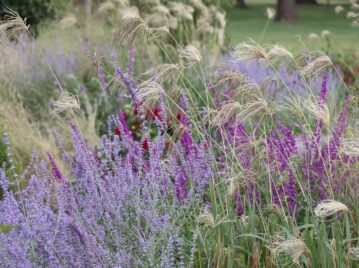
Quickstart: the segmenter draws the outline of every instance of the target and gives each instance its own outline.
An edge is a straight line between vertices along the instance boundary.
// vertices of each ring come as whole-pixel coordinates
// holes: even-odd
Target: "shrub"
[[[25,1],[19,0],[0,0],[0,7],[5,8],[9,8],[14,10],[18,12],[22,18],[27,18],[27,24],[31,24],[31,29],[33,33],[37,33],[37,28],[44,20],[53,18],[55,13],[53,2],[53,0],[29,0]],[[3,13],[0,13],[0,18],[3,18]]]

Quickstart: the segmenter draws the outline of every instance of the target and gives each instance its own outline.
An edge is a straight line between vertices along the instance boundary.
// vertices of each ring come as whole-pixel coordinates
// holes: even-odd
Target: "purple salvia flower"
[[[288,208],[291,215],[294,213],[296,204],[296,199],[297,193],[295,187],[295,178],[292,170],[290,170],[289,174],[289,178],[286,184],[285,185],[285,193],[287,197]]]
[[[182,170],[178,176],[177,176],[175,184],[175,188],[177,200],[181,203],[183,203],[188,194],[187,187],[187,179],[184,172]]]
[[[236,190],[234,197],[236,202],[236,211],[238,216],[241,217],[243,214],[244,216],[244,211],[241,199],[239,194]]]
[[[130,94],[131,98],[135,105],[139,107],[141,104],[136,91],[132,83],[128,74],[123,72],[118,64],[115,64],[116,77],[117,76],[121,78],[121,79],[124,83],[127,89]]]
[[[55,160],[50,152],[45,153],[47,154],[51,167],[53,176],[60,182],[62,182],[63,178],[62,174],[60,170],[57,165]]]

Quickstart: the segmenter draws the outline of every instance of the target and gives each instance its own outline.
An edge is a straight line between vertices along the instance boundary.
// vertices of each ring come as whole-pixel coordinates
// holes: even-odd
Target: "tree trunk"
[[[318,4],[316,0],[296,0],[296,3],[299,4],[314,4],[314,5]]]
[[[276,20],[279,21],[285,21],[294,22],[298,20],[298,16],[297,13],[295,0],[278,0],[277,5],[277,13]]]
[[[241,8],[239,9],[246,8],[247,8],[247,6],[245,2],[245,0],[237,0],[235,6],[237,8]]]

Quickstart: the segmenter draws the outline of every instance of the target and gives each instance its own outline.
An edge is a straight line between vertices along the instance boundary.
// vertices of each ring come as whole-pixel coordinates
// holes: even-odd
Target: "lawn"
[[[267,7],[274,7],[274,3],[253,3],[249,2],[249,8],[240,10],[234,8],[227,10],[227,17],[228,21],[227,34],[230,40],[231,44],[236,44],[251,38],[262,44],[271,44],[276,43],[286,46],[293,50],[299,50],[304,47],[300,40],[308,47],[315,50],[327,47],[327,42],[322,39],[309,41],[307,36],[311,33],[315,33],[319,35],[324,30],[328,30],[332,33],[330,37],[331,46],[338,52],[348,49],[357,49],[356,42],[359,42],[359,29],[351,26],[350,21],[346,18],[346,14],[349,9],[348,5],[345,6],[345,11],[337,15],[334,11],[335,4],[328,6],[323,4],[315,6],[310,5],[298,6],[299,20],[296,24],[277,22],[270,22],[262,38],[261,37],[266,25],[267,21],[265,13]]]

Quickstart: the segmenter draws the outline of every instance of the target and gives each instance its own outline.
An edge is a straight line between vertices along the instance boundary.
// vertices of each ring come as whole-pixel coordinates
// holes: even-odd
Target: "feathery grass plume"
[[[198,222],[202,223],[211,227],[214,227],[215,225],[215,220],[212,213],[211,212],[208,208],[205,208],[201,214],[197,217]]]
[[[291,52],[290,52],[285,48],[281,46],[277,45],[273,45],[275,46],[272,46],[267,54],[267,59],[269,63],[275,65],[280,64],[284,64],[288,62],[288,60],[293,60],[294,58],[294,57]]]
[[[353,247],[348,250],[349,256],[350,258],[354,260],[358,260],[359,262],[359,247]]]
[[[212,121],[213,124],[217,126],[221,126],[228,122],[228,121],[234,117],[236,117],[236,121],[237,119],[237,115],[240,113],[242,106],[239,102],[232,101],[223,105],[219,111],[218,110]]]
[[[266,11],[266,15],[269,20],[273,20],[276,14],[276,13],[275,9],[267,7]]]
[[[357,15],[355,12],[351,11],[350,10],[347,14],[347,18],[350,19],[355,18]]]
[[[305,100],[305,106],[308,112],[314,116],[316,118],[320,120],[328,127],[330,124],[331,117],[330,116],[330,112],[328,106],[324,103],[323,103],[320,105],[318,105],[318,102],[313,98],[307,98],[309,99]]]
[[[279,238],[279,240],[274,243],[274,247],[271,250],[273,254],[280,263],[282,265],[289,266],[292,264],[300,265],[300,257],[305,256],[309,258],[310,259],[311,258],[311,254],[309,249],[305,243],[305,242],[299,239],[294,237],[291,237],[286,239],[284,238]]]
[[[188,67],[190,67],[198,63],[202,60],[202,56],[199,50],[196,46],[192,45],[187,45],[187,46],[183,48],[179,48],[179,57],[182,61],[183,66]]]
[[[161,5],[156,5],[156,6],[152,8],[152,12],[161,14],[162,15],[168,16],[170,15],[170,11],[165,5],[159,4]]]
[[[134,18],[130,18],[122,20],[115,32],[113,38],[113,46],[116,51],[122,43],[126,42],[129,47],[133,47],[134,41],[143,41],[153,39],[158,37],[161,32],[168,32],[168,28],[166,27],[150,28],[141,18],[137,17],[132,17]]]
[[[180,2],[175,2],[173,1],[168,3],[169,8],[171,12],[175,14],[175,16],[179,19],[183,19],[191,21],[193,20],[194,7],[184,4]]]
[[[333,200],[325,200],[318,204],[314,210],[315,215],[320,218],[326,218],[335,215],[340,212],[348,212],[349,210],[347,206],[340,202]]]
[[[267,54],[265,50],[253,41],[251,39],[251,41],[243,43],[240,44],[235,47],[235,54],[234,52],[235,57],[239,60],[245,61],[252,60],[258,60],[260,61],[267,60]]]
[[[72,94],[65,90],[63,91],[62,91],[59,99],[55,101],[51,101],[51,104],[53,109],[52,113],[57,114],[67,110],[78,109],[80,109],[80,106],[78,96],[76,96]]]
[[[321,33],[321,37],[324,38],[329,38],[329,37],[331,34],[332,33],[328,30],[323,30]]]
[[[123,20],[134,18],[140,18],[140,12],[137,6],[129,6],[131,7],[121,8],[118,12],[118,16]]]
[[[281,104],[282,109],[292,113],[298,117],[298,118],[302,118],[306,109],[306,104],[300,96],[290,96],[292,97],[287,96],[285,97],[284,98],[284,102],[285,103]]]
[[[343,6],[339,5],[336,5],[338,6],[335,6],[334,10],[336,14],[338,14],[344,11],[344,10]]]
[[[102,3],[101,3],[98,8],[98,13],[102,15],[106,15],[108,12],[113,11],[114,11],[116,7],[115,6],[113,2],[111,1],[107,1]]]
[[[341,143],[341,152],[348,156],[359,157],[359,139],[355,138],[344,138]]]
[[[150,80],[161,84],[162,83],[167,81],[167,82],[171,83],[176,84],[179,78],[180,72],[180,66],[176,64],[161,64],[157,66],[156,66],[144,73],[144,75],[149,76]]]
[[[212,123],[217,126],[220,126],[226,123],[230,120],[234,118],[236,122],[239,120],[244,121],[249,118],[258,115],[262,117],[272,114],[277,109],[270,108],[266,100],[258,96],[254,96],[251,100],[249,100],[242,104],[237,101],[232,101],[224,105],[217,113],[213,118]]]
[[[227,71],[222,74],[220,78],[214,86],[219,89],[223,88],[227,83],[231,88],[235,88],[236,90],[236,97],[241,97],[246,93],[253,94],[257,94],[260,92],[260,88],[258,84],[250,80],[248,76],[244,74],[238,72],[232,71]]]
[[[307,38],[308,38],[308,40],[312,41],[320,39],[319,38],[319,36],[315,33],[310,33]]]
[[[307,77],[312,76],[313,76],[324,71],[329,67],[332,65],[332,61],[330,59],[327,55],[323,55],[316,58],[316,59],[305,66],[301,69],[302,74]]]
[[[23,20],[17,12],[7,8],[5,9],[4,10],[5,16],[5,20],[0,22],[0,46],[24,33],[27,33],[29,29],[30,25],[26,25],[26,18],[24,19]]]
[[[60,20],[59,25],[59,26],[61,30],[65,30],[71,28],[77,24],[77,19],[74,15],[70,15],[68,16],[67,16]]]
[[[146,107],[151,107],[158,101],[160,96],[164,91],[164,90],[160,84],[154,81],[146,81],[139,85],[136,90],[140,101],[144,103]]]

